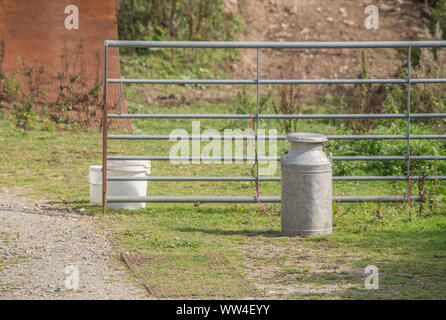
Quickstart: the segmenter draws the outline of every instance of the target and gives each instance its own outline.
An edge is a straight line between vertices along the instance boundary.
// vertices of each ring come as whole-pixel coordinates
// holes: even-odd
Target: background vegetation
[[[221,0],[212,1],[202,0],[120,0],[118,3],[118,18],[119,38],[125,40],[134,40],[134,39],[159,41],[166,40],[193,40],[198,41],[202,40],[229,41],[234,39],[241,26],[240,18],[229,13],[227,13]]]

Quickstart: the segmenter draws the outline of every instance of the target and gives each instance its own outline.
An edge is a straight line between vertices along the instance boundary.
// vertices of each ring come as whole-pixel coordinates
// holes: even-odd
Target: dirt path
[[[147,297],[143,288],[131,283],[131,279],[124,265],[118,262],[105,233],[98,231],[94,224],[94,218],[83,214],[56,209],[41,201],[32,201],[17,197],[10,191],[0,188],[0,299],[142,299]],[[79,290],[66,289],[65,281],[71,274],[65,273],[68,266],[75,266],[79,271]]]

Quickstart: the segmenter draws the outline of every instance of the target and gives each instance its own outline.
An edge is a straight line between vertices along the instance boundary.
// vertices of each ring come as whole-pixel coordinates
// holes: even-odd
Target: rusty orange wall
[[[45,73],[55,78],[62,68],[61,54],[65,54],[69,63],[74,64],[85,73],[86,78],[93,82],[98,75],[102,80],[102,61],[103,49],[102,45],[104,39],[118,39],[117,33],[116,0],[0,0],[0,36],[5,42],[5,53],[3,65],[3,71],[8,73],[17,68],[18,57],[30,64],[37,62],[45,67]],[[76,5],[79,10],[79,30],[66,30],[65,25],[66,16],[65,7],[69,5]],[[109,64],[109,77],[120,77],[118,49],[110,49]],[[110,88],[110,102],[115,104],[119,101],[117,88]],[[82,58],[78,57],[80,43],[82,43]],[[81,58],[82,62],[76,60]]]

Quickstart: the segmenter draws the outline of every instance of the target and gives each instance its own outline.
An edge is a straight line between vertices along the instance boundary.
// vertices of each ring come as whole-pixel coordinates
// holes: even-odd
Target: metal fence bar
[[[258,116],[261,119],[407,119],[407,114],[296,114],[292,115],[274,114],[262,114]],[[247,114],[121,114],[123,115],[115,114],[109,114],[108,118],[120,119],[121,118],[132,118],[175,119],[250,119],[251,115]],[[431,114],[427,113],[413,114],[412,112],[411,117],[414,118],[446,118],[446,113]]]
[[[185,135],[187,136],[153,135],[109,135],[108,140],[168,140],[172,141],[183,140],[201,140],[205,141],[210,140],[255,140],[256,136],[193,136]],[[407,140],[407,135],[327,135],[328,140],[366,140],[372,139],[380,140],[378,139],[391,140]],[[446,135],[410,135],[410,139],[446,139]],[[286,140],[286,136],[258,136],[258,140]]]
[[[181,85],[194,85],[198,84],[203,85],[236,85],[279,84],[382,84],[386,83],[395,84],[402,84],[407,83],[407,79],[292,79],[270,80],[256,80],[242,79],[238,80],[228,79],[109,79],[107,83],[142,84],[161,84],[172,85],[176,84]],[[446,82],[446,79],[426,79],[430,84],[435,80],[438,82]],[[425,83],[422,78],[419,83]]]
[[[256,181],[256,177],[244,176],[232,177],[222,176],[185,177],[183,176],[165,176],[161,177],[151,176],[138,177],[122,176],[109,176],[107,181],[174,181],[181,182],[194,181],[213,182],[236,181]],[[332,181],[407,181],[408,177],[406,176],[334,176]],[[446,176],[412,176],[411,180],[446,180]],[[273,177],[261,176],[258,181],[281,181],[281,177]]]
[[[158,156],[108,156],[106,160],[142,160],[165,161],[256,161],[256,157],[249,156],[231,157],[215,157],[193,156]],[[332,159],[336,161],[342,160],[343,161],[380,161],[407,160],[408,156],[333,156]],[[446,156],[411,156],[411,160],[446,160]],[[258,157],[258,161],[280,161],[280,157],[274,156],[268,157]]]
[[[160,203],[240,203],[256,203],[257,201],[256,196],[147,196],[137,197],[115,196],[109,196],[106,200],[110,203],[118,203],[122,202],[137,203],[143,202]],[[338,202],[400,202],[408,200],[406,196],[333,196],[333,201]],[[263,203],[281,203],[281,196],[263,196],[258,199]],[[411,201],[423,200],[417,196],[410,196]]]
[[[105,44],[110,47],[152,48],[238,48],[242,49],[251,48],[264,48],[268,49],[281,48],[327,49],[332,48],[346,49],[361,48],[406,48],[411,47],[415,48],[430,47],[446,47],[446,41],[373,41],[339,42],[231,42],[209,41],[138,41],[116,40],[108,40]]]
[[[259,121],[260,121],[259,117],[260,113],[259,94],[259,81],[260,77],[259,72],[259,48],[258,46],[256,50],[257,56],[257,72],[256,99],[256,137],[255,135],[256,141],[255,143],[256,149],[255,155],[256,159],[255,161],[256,165],[256,189],[257,197],[261,196],[260,195],[259,186],[259,159],[258,155],[259,137]]]
[[[108,79],[107,83],[132,84],[161,84],[172,85],[176,84],[181,85],[194,85],[198,84],[203,85],[254,85],[261,84],[259,85],[284,84],[404,84],[409,81],[406,79],[398,79],[391,78],[387,79],[282,79],[278,80],[268,79],[260,80],[257,84],[257,80],[243,79],[238,80],[228,79]],[[442,78],[430,78],[424,79],[418,78],[420,79],[413,79],[411,83],[446,83],[446,79]]]
[[[334,176],[332,181],[407,181],[408,177],[406,176]],[[411,179],[414,180],[424,180],[429,181],[442,180],[446,180],[446,176],[412,176]]]
[[[419,79],[413,79],[413,78],[409,81],[414,84],[423,83],[445,83],[446,81],[445,81],[446,79],[437,78],[423,79],[417,78]]]
[[[333,160],[359,161],[380,160],[407,160],[408,156],[332,156]],[[446,156],[411,156],[410,158],[413,160],[446,160]]]

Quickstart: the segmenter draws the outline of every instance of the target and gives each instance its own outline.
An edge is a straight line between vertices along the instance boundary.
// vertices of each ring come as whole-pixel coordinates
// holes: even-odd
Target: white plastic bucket
[[[102,203],[102,166],[91,166],[89,167],[89,171],[90,193],[90,203]]]
[[[140,177],[150,174],[150,170],[151,166],[150,161],[129,161],[125,160],[121,161],[116,160],[112,160],[107,162],[107,176],[117,176]],[[147,196],[147,181],[107,181],[107,196]],[[102,203],[102,166],[90,166],[89,171],[90,193],[90,203]],[[145,203],[107,203],[108,207],[117,209],[121,208],[128,209],[140,209],[145,207]]]

